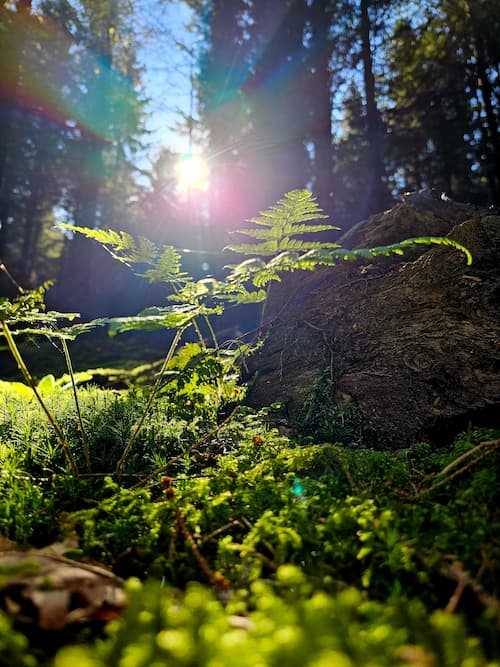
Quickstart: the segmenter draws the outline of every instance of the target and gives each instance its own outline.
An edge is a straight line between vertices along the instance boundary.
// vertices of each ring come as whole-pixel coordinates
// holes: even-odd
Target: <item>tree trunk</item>
[[[363,73],[366,107],[366,114],[367,136],[369,144],[369,163],[370,178],[367,196],[367,215],[383,209],[387,206],[389,199],[388,191],[383,179],[385,172],[383,142],[383,129],[381,117],[376,103],[375,82],[370,37],[370,27],[369,8],[370,0],[360,0],[360,19],[361,55],[363,66]]]
[[[486,67],[480,35],[476,37],[478,46],[477,51],[477,85],[481,95],[487,122],[487,134],[492,153],[494,179],[491,190],[492,203],[500,205],[500,137],[498,129],[498,119],[494,109],[493,98],[493,91]]]
[[[332,104],[331,75],[329,69],[331,54],[331,47],[329,38],[330,26],[327,11],[329,0],[317,0],[310,6],[310,18],[312,33],[312,41],[310,61],[309,65],[313,88],[311,98],[314,102],[311,136],[314,146],[313,176],[315,193],[322,208],[330,215],[333,211],[333,157],[331,128],[332,118]]]

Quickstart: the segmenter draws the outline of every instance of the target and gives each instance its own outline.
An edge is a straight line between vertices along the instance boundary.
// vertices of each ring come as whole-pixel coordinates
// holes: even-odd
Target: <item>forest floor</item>
[[[244,391],[232,378],[223,380],[200,367],[193,371],[194,350],[186,345],[183,364],[149,409],[148,390],[134,380],[142,374],[116,371],[114,389],[89,383],[78,390],[80,421],[70,388],[48,375],[38,388],[64,436],[65,445],[57,438],[27,387],[15,382],[0,382],[0,663],[14,667],[109,667],[177,665],[208,667],[242,666],[355,666],[472,667],[500,665],[500,574],[500,430],[470,428],[439,448],[425,442],[391,452],[362,448],[350,442],[314,442],[310,436],[284,436],[285,427],[276,421],[273,406],[256,411],[244,405]]]

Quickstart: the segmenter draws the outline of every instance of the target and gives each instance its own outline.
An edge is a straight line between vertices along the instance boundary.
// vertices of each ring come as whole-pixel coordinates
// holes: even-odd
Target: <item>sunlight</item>
[[[182,193],[186,194],[193,190],[202,191],[208,191],[209,187],[209,170],[207,162],[201,155],[196,155],[188,152],[181,157],[176,166],[176,177],[179,189]]]

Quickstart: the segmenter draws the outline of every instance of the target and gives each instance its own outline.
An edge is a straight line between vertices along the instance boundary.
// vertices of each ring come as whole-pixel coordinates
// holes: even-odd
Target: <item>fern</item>
[[[417,237],[404,240],[398,243],[380,247],[356,249],[352,250],[341,248],[330,250],[321,249],[311,250],[296,258],[295,262],[274,263],[282,270],[293,270],[298,269],[312,270],[319,265],[326,265],[333,266],[339,261],[345,261],[363,259],[372,259],[378,256],[403,255],[405,251],[419,245],[439,245],[451,247],[462,252],[466,256],[467,265],[472,264],[472,256],[469,250],[454,240],[443,237]]]
[[[173,246],[164,246],[160,252],[152,242],[142,238],[134,239],[129,233],[110,230],[96,230],[68,225],[64,227],[101,243],[114,258],[126,264],[145,264],[150,266],[141,275],[151,282],[164,282],[172,284],[175,292],[167,297],[176,304],[162,308],[149,308],[132,317],[104,318],[82,325],[78,325],[59,331],[60,337],[74,337],[95,326],[108,325],[110,335],[125,331],[149,331],[161,329],[176,329],[175,335],[140,420],[117,466],[119,473],[142,427],[153,400],[160,389],[162,379],[184,332],[192,326],[200,341],[200,350],[206,347],[196,318],[203,317],[214,341],[214,349],[218,349],[215,333],[210,321],[210,316],[223,314],[223,301],[242,304],[266,302],[270,283],[280,281],[283,273],[298,270],[313,270],[320,266],[334,266],[338,261],[369,260],[380,255],[403,254],[405,250],[420,244],[434,244],[450,246],[463,252],[466,256],[468,265],[473,261],[469,251],[455,241],[438,237],[425,237],[409,239],[388,246],[354,250],[344,249],[331,242],[304,240],[300,236],[338,229],[328,224],[311,224],[311,221],[325,219],[325,215],[312,194],[306,190],[293,190],[257,217],[250,220],[256,227],[238,231],[255,242],[227,246],[231,251],[254,256],[230,268],[225,279],[206,278],[196,281],[181,271],[180,256]],[[31,321],[38,319],[40,295],[35,294],[31,298],[28,309]],[[9,318],[11,305],[0,301],[0,324]],[[217,363],[221,363],[218,352]]]
[[[46,291],[53,283],[49,281],[35,289],[22,291],[15,299],[11,300],[5,297],[0,297],[0,322],[4,322],[9,328],[13,336],[22,334],[58,336],[57,325],[60,320],[73,320],[78,317],[79,313],[62,313],[54,311],[46,311],[44,300]]]
[[[294,190],[269,209],[249,221],[266,229],[254,228],[237,232],[256,239],[256,243],[246,243],[228,246],[227,249],[243,254],[257,255],[236,265],[227,266],[231,271],[226,280],[226,292],[222,297],[235,303],[254,303],[264,301],[267,293],[262,289],[274,281],[280,282],[282,273],[303,270],[313,271],[319,266],[333,266],[341,261],[372,260],[378,256],[403,255],[405,251],[419,245],[440,245],[452,247],[465,254],[468,266],[472,263],[472,256],[468,249],[451,239],[440,237],[420,237],[407,239],[395,244],[373,248],[349,249],[341,248],[338,244],[300,240],[292,237],[306,233],[315,233],[336,228],[326,224],[314,225],[304,224],[311,220],[326,217],[311,193],[305,190]],[[266,262],[261,257],[270,257]]]
[[[136,239],[126,232],[113,230],[95,229],[80,227],[60,222],[60,226],[74,232],[82,234],[86,237],[94,240],[100,243],[113,258],[127,265],[139,263],[144,263],[148,264],[153,263],[156,259],[158,254],[158,250],[153,242],[143,237],[139,237]]]
[[[257,239],[261,243],[245,243],[226,246],[228,250],[243,254],[251,254],[261,256],[272,256],[287,250],[304,251],[316,248],[326,248],[339,247],[335,244],[316,241],[308,241],[292,238],[298,235],[339,229],[328,224],[305,224],[313,220],[328,218],[317,203],[315,197],[308,190],[293,190],[287,194],[275,204],[255,218],[250,218],[250,222],[265,228],[238,230],[234,232]]]
[[[170,283],[189,278],[188,274],[181,271],[180,255],[173,246],[164,246],[158,258],[154,263],[152,268],[145,271],[144,276],[148,279],[150,283],[157,283],[159,282]]]
[[[175,284],[177,288],[181,283],[191,282],[190,276],[181,270],[181,260],[179,252],[172,245],[165,245],[160,249],[151,241],[143,237],[135,238],[126,232],[121,231],[85,228],[62,223],[61,226],[74,232],[80,233],[87,237],[100,243],[113,258],[130,267],[133,264],[145,264],[151,266],[142,273],[136,274],[148,279],[150,283],[160,283]]]

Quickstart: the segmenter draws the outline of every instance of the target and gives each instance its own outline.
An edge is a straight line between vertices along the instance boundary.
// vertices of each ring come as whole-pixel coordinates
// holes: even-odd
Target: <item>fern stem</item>
[[[207,315],[203,315],[204,319],[206,323],[211,338],[214,346],[214,350],[219,354],[219,344],[213,327],[209,317]]]
[[[206,344],[198,324],[195,317],[192,321],[193,327],[198,337],[200,344],[201,349],[206,352]]]
[[[143,426],[144,422],[152,404],[154,399],[159,391],[164,374],[177,348],[179,342],[183,334],[187,327],[185,326],[178,329],[176,333],[161,367],[159,373],[141,417],[124,451],[115,468],[115,474],[121,473],[125,462],[128,457]]]
[[[91,472],[90,448],[81,413],[74,373],[68,347],[66,340],[62,337],[61,341],[66,363],[71,380],[72,388],[79,424],[82,438],[83,450],[87,471],[87,472]]]
[[[65,439],[61,429],[54,417],[46,405],[37,389],[35,382],[24,361],[8,325],[5,321],[0,321],[0,325],[10,351],[15,361],[25,380],[32,390],[40,406],[44,412],[55,433],[57,438],[62,446],[68,464],[70,469],[74,474],[78,475],[78,469],[70,450],[69,444]]]
[[[266,306],[268,305],[269,298],[271,286],[269,283],[266,289],[266,295],[264,300],[263,300],[260,318],[261,322],[264,323],[265,321]]]

